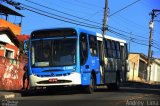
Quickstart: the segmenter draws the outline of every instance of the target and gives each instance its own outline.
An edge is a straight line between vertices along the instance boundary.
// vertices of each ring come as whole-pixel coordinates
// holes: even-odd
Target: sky
[[[65,27],[79,27],[83,28],[100,33],[102,33],[101,29],[102,25],[104,8],[105,0],[15,0],[13,1],[19,2],[26,6],[30,6],[33,8],[39,9],[46,12],[45,13],[50,12],[50,16],[52,13],[52,18],[51,18],[46,17],[32,12],[25,9],[19,10],[15,9],[14,7],[2,2],[2,4],[3,4],[15,10],[25,16],[22,20],[22,34],[29,34],[34,30],[46,28]],[[149,27],[149,23],[151,19],[151,15],[149,15],[153,9],[159,9],[160,11],[160,0],[138,0],[140,1],[134,0],[108,0],[108,7],[109,9],[107,21],[108,28],[113,31],[107,31],[107,35],[123,39],[127,41],[130,46],[129,47],[129,51],[131,52],[138,53],[142,53],[146,55],[147,56],[148,55],[148,51],[149,31],[150,31]],[[155,47],[152,47],[153,53],[153,57],[160,58],[160,14],[155,17],[153,35],[153,46]],[[55,19],[53,19],[56,15],[78,21],[80,21],[82,25],[82,23],[88,23],[89,26],[96,26],[96,28],[91,28],[77,25]],[[32,2],[40,4],[52,9],[52,10],[39,6],[27,1],[32,1]],[[19,20],[19,19],[14,17],[13,19],[11,16],[10,20],[15,22]],[[133,2],[137,1],[135,4],[131,5],[129,4],[135,3]],[[119,11],[119,12],[113,15],[112,14],[116,12],[118,11]],[[120,11],[122,9],[127,6],[124,10]],[[160,12],[155,13],[157,14],[160,13]],[[84,20],[79,20],[82,19]]]

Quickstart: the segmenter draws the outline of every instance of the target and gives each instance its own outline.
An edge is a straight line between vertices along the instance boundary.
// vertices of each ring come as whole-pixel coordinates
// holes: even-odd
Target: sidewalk
[[[0,90],[0,100],[5,99],[13,99],[17,97],[21,97],[21,93],[18,91],[12,91]]]
[[[137,82],[133,81],[135,82],[131,81],[129,81],[127,82],[122,84],[123,87],[134,87],[138,88],[136,87],[143,88],[151,88],[160,89],[160,84],[155,84],[151,83],[153,84],[146,82]]]

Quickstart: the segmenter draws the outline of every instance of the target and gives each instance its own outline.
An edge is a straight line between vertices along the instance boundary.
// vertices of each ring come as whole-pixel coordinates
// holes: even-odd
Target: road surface
[[[111,91],[106,88],[100,88],[96,90],[97,91],[92,94],[87,94],[83,92],[77,88],[65,88],[53,90],[46,90],[26,91],[22,91],[19,93],[23,96],[12,99],[7,99],[0,101],[2,102],[2,106],[7,106],[6,104],[11,104],[9,105],[8,106],[18,106],[87,106],[85,105],[90,106],[160,106],[160,88],[159,86],[155,86],[137,85],[132,85],[128,84],[127,86],[122,86],[119,91]]]

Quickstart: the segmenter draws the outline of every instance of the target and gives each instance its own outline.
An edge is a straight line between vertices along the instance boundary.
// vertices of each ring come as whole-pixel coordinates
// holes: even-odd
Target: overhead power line
[[[141,41],[145,41],[148,40],[146,41],[150,40],[146,37],[132,33],[130,33],[126,31],[120,29],[110,26],[108,26],[108,29],[113,29],[119,32],[124,33],[130,35],[128,37],[130,36],[131,38],[130,34],[131,36],[132,34],[132,39],[134,35],[136,38],[134,38]],[[156,41],[157,40],[152,40],[153,42],[160,45],[160,42]],[[138,39],[137,37],[141,38],[142,39],[144,40],[142,40]]]
[[[116,31],[109,29],[108,30],[108,31],[117,35],[119,35],[124,38],[128,40],[132,39],[132,41],[135,40],[138,42],[143,42],[144,46],[145,45],[143,40],[138,39],[133,37],[130,37]],[[146,44],[147,46],[147,43]]]
[[[122,11],[131,6],[140,1],[141,0],[138,0],[126,6],[119,10],[115,12],[108,16],[110,17]]]
[[[127,36],[123,34],[110,29],[108,29],[109,32],[115,34],[115,35],[120,37],[124,39],[130,40],[130,37]],[[148,48],[148,46],[147,42],[142,42],[138,39],[132,37],[131,43],[132,42],[140,45],[147,46]],[[158,47],[154,45],[151,46],[159,50],[160,50],[160,47]],[[154,43],[153,42],[153,44],[154,44]]]
[[[39,6],[43,7],[44,8],[55,11],[59,13],[61,13],[66,15],[71,16],[75,18],[80,19],[84,21],[85,21],[98,24],[100,25],[102,24],[94,21],[93,21],[80,17],[74,15],[61,11],[60,11],[56,9],[51,8],[44,5],[42,5],[38,3],[28,0],[26,0],[26,1],[36,5]]]
[[[100,27],[95,25],[80,21],[75,20],[70,18],[68,18],[58,15],[52,13],[42,10],[29,6],[18,2],[14,2],[11,0],[12,1],[5,0],[7,3],[13,6],[18,9],[25,9],[32,12],[42,15],[47,17],[61,21],[66,22],[73,24],[74,24],[87,27],[96,29],[100,29]],[[23,6],[20,6],[21,5]]]
[[[60,16],[46,11],[35,8],[21,3],[16,3],[11,1],[13,0],[3,0],[5,1],[11,5],[19,9],[25,9],[32,12],[36,13],[40,15],[46,16],[46,17],[54,19],[65,22],[78,25],[80,26],[89,27],[87,28],[101,29],[101,27],[96,25],[90,24],[85,22],[79,21],[73,19]],[[143,36],[133,34],[133,33],[131,34],[142,38],[143,40],[133,37],[130,37],[123,34],[121,33],[130,34],[129,32],[124,31],[117,28],[115,28],[111,26],[107,26],[108,31],[117,35],[118,36],[122,37],[120,38],[128,39],[128,40],[132,39],[132,42],[143,45],[148,46],[148,44],[145,44],[145,41]],[[157,45],[156,43],[152,42],[153,43],[153,47],[154,47],[160,50],[160,49]],[[20,6],[21,5],[23,6]],[[117,31],[114,31],[115,30]]]
[[[25,9],[38,14],[41,15],[46,16],[46,17],[54,19],[65,22],[78,25],[82,26],[96,29],[101,29],[98,27],[89,25],[75,22],[62,19],[54,17],[55,16],[52,16],[39,12],[36,11],[25,7]]]
[[[85,1],[79,0],[73,0],[76,2],[80,3],[84,5],[91,6],[91,5],[95,7],[93,8],[98,7],[102,9],[105,8],[96,4],[90,3]]]
[[[35,10],[37,11],[44,12],[46,14],[53,15],[57,17],[71,21],[76,22],[83,24],[85,24],[96,27],[100,27],[98,26],[84,22],[76,20],[69,18],[64,17],[59,15],[48,12],[43,10],[32,7],[24,4],[22,4],[22,5]]]
[[[94,9],[98,10],[94,7],[91,7],[91,5],[86,5],[78,3],[77,5],[76,1],[74,4],[73,1],[67,0],[59,0],[60,2],[71,5],[81,7],[86,8],[90,10],[94,10],[92,9],[96,10]],[[97,8],[102,10],[104,9],[102,8]]]
[[[107,26],[109,27],[116,30],[127,34],[131,34],[131,33],[125,31],[111,26]],[[140,35],[134,34],[132,33],[132,35],[145,39],[149,40],[148,39],[147,37],[144,37]]]

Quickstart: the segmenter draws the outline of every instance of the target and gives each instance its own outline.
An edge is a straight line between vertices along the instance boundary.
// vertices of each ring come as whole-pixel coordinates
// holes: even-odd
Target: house
[[[141,82],[145,82],[147,81],[151,83],[160,83],[160,59],[152,59],[151,64],[150,70],[147,73],[147,58],[148,60],[147,56],[141,53],[130,53],[129,56],[130,67],[129,76],[128,80],[131,81]]]
[[[23,16],[15,11],[1,4],[0,5],[0,67],[0,89],[3,90],[18,90],[22,88],[23,82],[22,84],[22,80],[24,73],[24,67],[27,62],[27,56],[20,53],[23,53],[22,49],[23,45],[23,41],[29,38],[29,36],[25,35],[21,35],[21,26],[22,18]],[[20,15],[20,22],[17,22],[17,21]],[[13,21],[10,20],[13,19]]]
[[[30,36],[25,34],[21,35],[16,36],[20,43],[22,43],[26,40],[29,39]]]
[[[22,17],[24,17],[24,16],[13,10],[1,4],[0,5],[0,17],[1,15],[0,22],[0,56],[13,59],[18,58],[18,57],[22,51],[23,43],[23,41],[29,38],[30,37],[26,35],[22,35],[20,34],[21,32],[21,22],[17,23],[13,22],[9,22],[8,19],[9,18],[16,17],[17,20],[17,17],[20,17],[22,22]]]
[[[129,76],[129,81],[137,81],[141,82],[142,80],[142,82],[146,80],[145,79],[147,78],[147,70],[146,72],[147,64],[147,56],[143,55],[145,54],[139,53],[130,53],[129,56],[130,67]]]
[[[20,55],[19,54],[20,50],[19,52],[20,43],[14,34],[11,30],[10,28],[0,27],[0,56],[13,59],[18,58],[16,57]]]
[[[156,59],[152,59],[151,70],[149,73],[150,75],[149,79],[151,82],[158,83],[160,82],[160,59],[154,58]]]
[[[0,27],[5,27],[10,28],[11,31],[16,35],[20,35],[21,31],[22,17],[24,17],[24,16],[17,12],[1,4],[0,5],[0,17],[1,15],[0,22]],[[18,20],[19,17],[20,19],[20,23],[19,21],[17,22],[15,22],[15,20],[13,22],[9,22],[8,18],[9,20],[11,18],[15,19],[16,18]]]

